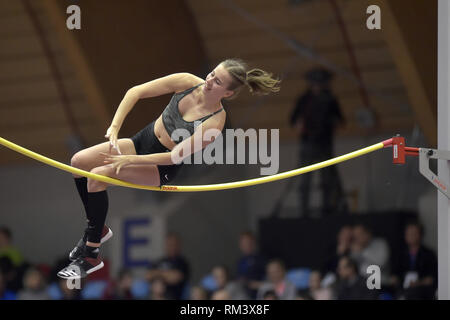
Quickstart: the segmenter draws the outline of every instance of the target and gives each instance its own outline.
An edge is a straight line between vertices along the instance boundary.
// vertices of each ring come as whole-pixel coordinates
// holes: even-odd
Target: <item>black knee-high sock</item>
[[[84,207],[86,211],[86,216],[87,214],[87,198],[88,194],[87,183],[87,178],[85,177],[82,177],[78,178],[74,178],[75,183],[80,197],[83,203]],[[87,215],[87,219],[89,220],[89,218]]]
[[[89,216],[88,205],[88,195],[87,182],[87,178],[85,177],[82,177],[78,178],[74,178],[75,183],[80,197],[83,203],[85,209],[87,222],[89,228],[89,224],[93,225],[91,217]],[[87,238],[87,234],[86,231],[83,237],[83,241],[86,242]]]
[[[89,222],[87,236],[87,241],[95,243],[100,243],[101,236],[102,232],[105,222],[107,214],[109,202],[107,192],[106,190],[98,192],[88,192],[87,199],[87,215],[90,217]]]

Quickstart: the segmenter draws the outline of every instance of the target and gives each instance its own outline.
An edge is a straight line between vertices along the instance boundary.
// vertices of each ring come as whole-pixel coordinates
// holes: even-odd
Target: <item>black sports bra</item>
[[[164,110],[162,114],[162,120],[166,130],[171,137],[174,130],[182,128],[187,130],[192,136],[195,129],[194,125],[196,121],[202,122],[219,112],[223,110],[223,108],[218,110],[213,113],[194,121],[185,121],[179,111],[178,104],[181,99],[203,83],[197,85],[184,91],[179,93],[175,93],[172,97],[169,103]],[[177,143],[181,142],[184,137],[180,137],[179,141],[174,141]]]

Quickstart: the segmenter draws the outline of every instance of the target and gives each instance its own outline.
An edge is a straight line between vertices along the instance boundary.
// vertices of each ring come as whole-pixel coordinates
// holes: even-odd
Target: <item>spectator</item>
[[[339,104],[330,88],[330,83],[332,79],[332,74],[327,70],[320,68],[316,68],[311,70],[305,75],[310,87],[298,98],[296,105],[290,117],[290,125],[295,128],[300,137],[300,167],[302,167],[333,158],[333,137],[335,129],[339,123],[344,124],[345,121],[340,110]],[[322,213],[326,215],[337,212],[345,212],[347,208],[341,184],[336,166],[332,166],[318,170],[321,178],[322,204]],[[301,208],[300,214],[304,216],[308,216],[310,211],[309,200],[312,173],[303,174],[300,184],[299,192]]]
[[[278,300],[278,298],[274,290],[269,290],[265,292],[263,296],[263,300]]]
[[[223,290],[218,290],[213,293],[211,299],[212,300],[231,300],[231,298],[227,290],[221,289]]]
[[[255,235],[251,232],[248,231],[241,233],[239,240],[239,248],[241,252],[241,256],[237,264],[237,278],[245,288],[250,298],[255,299],[256,297],[257,291],[261,284],[264,278],[265,268],[265,262],[263,257],[257,252]]]
[[[6,227],[0,227],[0,268],[5,269],[4,272],[5,280],[7,289],[14,292],[17,292],[23,288],[23,278],[25,273],[29,266],[24,260],[21,253],[12,244],[12,239],[13,237],[11,231]]]
[[[133,277],[131,271],[127,269],[123,269],[119,272],[117,281],[114,292],[111,297],[111,299],[124,300],[129,300],[133,299],[132,288],[133,281]]]
[[[351,257],[355,260],[359,267],[359,272],[361,276],[366,277],[367,275],[367,268],[371,265],[375,265],[381,268],[381,284],[388,284],[390,272],[390,251],[387,242],[381,238],[374,238],[371,231],[365,226],[360,223],[353,228],[353,239],[351,251]]]
[[[208,300],[208,293],[203,287],[199,286],[195,286],[191,288],[190,295],[190,300]]]
[[[172,299],[167,289],[168,287],[163,277],[154,277],[151,282],[151,288],[149,300],[168,300]]]
[[[1,271],[0,274],[0,300],[16,300],[16,296],[14,292],[11,291],[6,288],[6,282],[4,276],[4,275]]]
[[[303,291],[298,292],[296,298],[295,296],[295,300],[314,300],[312,296],[311,296],[307,290],[301,290]]]
[[[230,281],[229,270],[223,265],[218,265],[213,268],[212,273],[214,279],[217,285],[217,290],[223,290],[227,291],[230,298],[230,300],[245,300],[249,299],[248,295],[246,294],[245,289],[241,286],[239,282]]]
[[[323,272],[325,275],[330,274],[334,274],[337,269],[338,262],[342,256],[349,255],[351,251],[352,240],[353,234],[353,230],[351,224],[342,226],[337,235],[337,244],[332,250],[331,255],[330,253],[331,258],[327,262],[324,268],[323,267]]]
[[[276,293],[278,299],[283,300],[291,300],[295,299],[297,293],[295,286],[286,279],[286,271],[284,263],[278,259],[274,259],[267,264],[266,271],[268,281],[262,284],[259,289],[257,295],[257,299],[259,300],[263,299],[264,296],[267,291],[272,290]]]
[[[0,258],[5,257],[9,258],[15,267],[18,267],[22,265],[24,261],[22,255],[19,250],[12,245],[12,234],[9,228],[2,226],[4,227],[0,227]]]
[[[400,255],[392,281],[395,286],[400,289],[400,297],[403,299],[435,299],[435,294],[437,287],[437,259],[436,255],[433,251],[422,244],[423,232],[423,227],[417,222],[411,222],[406,225],[404,236],[407,247]]]
[[[46,285],[44,278],[42,274],[37,268],[31,267],[26,272],[23,280],[24,284],[24,289],[21,290],[17,296],[18,300],[49,300],[50,298],[47,292]]]
[[[60,296],[61,300],[80,300],[81,298],[81,289],[72,289],[68,287],[66,279],[60,279],[62,278],[58,279],[56,283],[58,284],[58,292]],[[84,279],[82,279],[81,288],[83,288]]]
[[[18,281],[13,281],[17,278],[17,272],[12,262],[8,257],[4,256],[0,258],[0,273],[2,274],[4,287],[8,290],[10,291],[17,292],[17,286],[13,285],[12,286],[13,282],[17,282]]]
[[[311,272],[309,282],[309,286],[308,293],[310,297],[314,300],[330,300],[333,298],[332,295],[332,291],[331,289],[326,287],[322,287],[322,277],[320,271],[316,270],[315,270]]]
[[[338,276],[338,281],[336,291],[336,296],[338,300],[361,300],[376,299],[376,292],[372,291],[367,288],[366,280],[358,274],[358,268],[356,263],[351,257],[345,256],[339,260],[337,272]]]
[[[154,267],[149,269],[146,277],[148,281],[152,282],[154,278],[162,278],[167,286],[167,292],[170,297],[177,300],[181,299],[186,285],[188,281],[190,273],[189,265],[187,261],[181,253],[179,237],[171,232],[166,239],[166,256],[157,262]]]

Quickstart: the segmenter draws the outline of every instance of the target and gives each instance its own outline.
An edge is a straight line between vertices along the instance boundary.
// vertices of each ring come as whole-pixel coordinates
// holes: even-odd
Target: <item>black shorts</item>
[[[171,151],[162,145],[154,133],[154,127],[155,121],[153,121],[140,131],[134,135],[131,139],[133,141],[136,151],[138,155],[144,155],[148,154],[169,152]],[[160,179],[160,184],[164,185],[173,180],[177,173],[182,167],[183,163],[175,165],[157,165],[159,173]]]

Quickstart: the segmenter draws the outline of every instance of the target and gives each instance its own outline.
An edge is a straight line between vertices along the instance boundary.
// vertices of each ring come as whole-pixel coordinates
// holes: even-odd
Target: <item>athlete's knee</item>
[[[78,152],[72,156],[71,161],[71,166],[77,168],[81,169],[85,169],[87,163],[86,158],[86,157],[82,151],[80,151]]]
[[[88,178],[88,184],[87,182],[88,192],[95,192],[102,191],[106,188],[108,184],[106,182],[100,181],[90,178]],[[111,170],[111,169],[107,167],[103,166],[104,167],[97,167],[90,170],[91,173],[101,175],[106,177]]]
[[[85,165],[85,160],[82,158],[84,158],[81,152],[77,152],[76,154],[72,156],[71,161],[71,166],[78,169],[86,170]],[[81,176],[78,175],[73,173],[72,175],[77,178]]]

